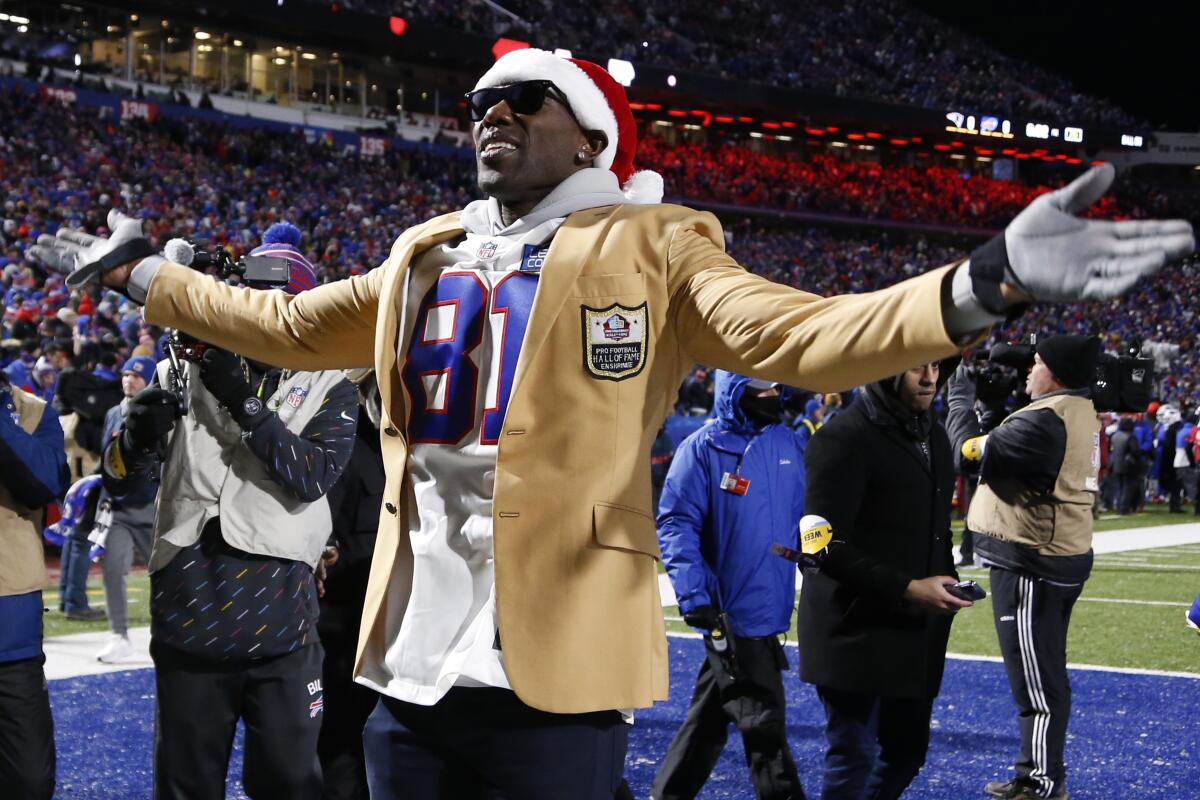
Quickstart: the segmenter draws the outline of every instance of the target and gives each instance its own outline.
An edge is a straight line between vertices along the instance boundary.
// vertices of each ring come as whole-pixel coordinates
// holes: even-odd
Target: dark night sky
[[[1001,51],[1069,77],[1080,88],[1088,93],[1109,97],[1133,113],[1167,130],[1200,130],[1200,3],[1193,0],[1128,0],[1124,2],[1070,2],[1015,0],[1008,2],[911,0],[915,6],[982,38]]]

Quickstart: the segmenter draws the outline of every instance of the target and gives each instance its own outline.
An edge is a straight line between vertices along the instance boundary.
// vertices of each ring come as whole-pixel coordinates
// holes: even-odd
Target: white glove
[[[111,235],[108,239],[71,229],[60,229],[55,236],[41,235],[36,244],[27,251],[28,256],[67,276],[66,285],[72,289],[82,286],[115,267],[153,255],[156,251],[144,236],[141,220],[127,216],[116,209],[110,209],[107,220]]]
[[[1074,216],[1098,200],[1114,181],[1115,171],[1110,163],[1094,167],[1062,189],[1039,196],[1012,221],[1002,234],[972,254],[971,273],[977,296],[989,310],[997,312],[998,280],[1023,288],[1036,302],[1066,302],[1113,298],[1130,288],[1139,278],[1153,274],[1169,260],[1186,256],[1196,249],[1192,229],[1186,220],[1134,220],[1118,222],[1084,219]],[[980,291],[980,279],[992,282],[992,296]]]

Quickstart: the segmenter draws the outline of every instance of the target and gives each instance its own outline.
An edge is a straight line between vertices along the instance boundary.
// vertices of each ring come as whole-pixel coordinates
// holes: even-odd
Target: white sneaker
[[[134,651],[128,637],[116,634],[112,634],[110,641],[97,655],[97,659],[102,662],[111,664],[120,662],[134,655]]]

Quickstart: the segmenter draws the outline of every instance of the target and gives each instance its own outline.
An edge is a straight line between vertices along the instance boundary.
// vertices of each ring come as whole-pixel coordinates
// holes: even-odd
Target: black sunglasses
[[[525,115],[534,114],[542,108],[547,94],[553,92],[554,98],[566,108],[573,118],[575,116],[564,94],[549,80],[540,79],[517,82],[506,86],[486,88],[472,91],[464,95],[468,103],[470,117],[473,122],[480,122],[490,109],[503,100],[513,112]]]

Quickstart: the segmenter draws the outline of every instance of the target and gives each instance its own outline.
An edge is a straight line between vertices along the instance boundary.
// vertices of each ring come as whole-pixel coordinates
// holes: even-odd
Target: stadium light
[[[626,87],[631,86],[636,74],[633,64],[630,62],[622,59],[610,58],[607,64],[607,71],[622,85]]]
[[[203,31],[196,31],[194,35],[196,40],[205,41],[211,38],[211,34],[207,32]]]
[[[674,88],[677,84],[677,80],[675,75],[672,74],[667,76],[667,82],[666,80],[668,86]]]
[[[402,36],[405,32],[407,28],[407,21],[402,17],[394,15],[389,17],[389,26],[391,33],[397,36]]]

